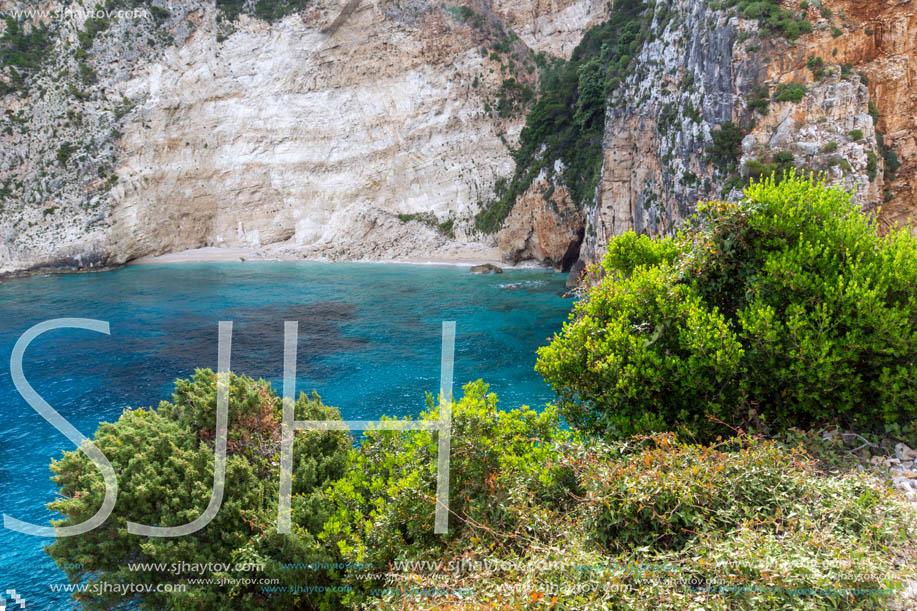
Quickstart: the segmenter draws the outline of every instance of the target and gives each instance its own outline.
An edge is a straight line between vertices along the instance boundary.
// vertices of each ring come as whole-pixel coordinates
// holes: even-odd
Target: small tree
[[[740,205],[714,201],[700,206],[697,220],[676,238],[654,240],[629,234],[612,239],[604,264],[608,274],[577,307],[550,345],[540,349],[536,369],[553,385],[569,423],[597,433],[616,436],[682,425],[704,438],[715,435],[717,428],[705,418],[709,414],[732,424],[761,423],[777,429],[833,423],[860,429],[913,436],[917,409],[917,240],[902,228],[881,237],[874,219],[858,211],[847,192],[790,174],[779,184],[772,178],[750,187]]]
[[[81,568],[67,570],[70,581],[100,584],[76,595],[86,610],[120,608],[128,601],[138,602],[145,608],[207,609],[288,608],[302,606],[307,594],[264,593],[258,585],[200,585],[188,582],[194,579],[260,579],[278,576],[282,585],[302,583],[319,584],[331,583],[326,571],[284,570],[280,563],[334,562],[334,556],[314,539],[332,509],[320,493],[327,484],[344,474],[350,438],[343,432],[297,432],[294,443],[292,516],[293,532],[288,535],[277,534],[281,403],[267,382],[230,374],[230,384],[225,491],[221,508],[209,525],[193,534],[171,538],[143,537],[127,533],[126,522],[173,527],[192,521],[202,513],[210,500],[213,477],[217,375],[209,370],[198,370],[191,380],[177,380],[172,403],[162,402],[158,409],[125,410],[116,423],[101,423],[93,440],[111,462],[120,483],[115,509],[103,525],[83,535],[57,539],[46,551],[60,564],[79,563]],[[75,525],[93,515],[101,504],[105,490],[101,475],[82,451],[72,451],[51,465],[62,498],[49,505],[65,517],[55,525]],[[295,405],[296,419],[340,419],[336,409],[322,405],[318,396],[300,395]],[[103,590],[117,584],[186,584],[185,592],[127,593]],[[205,572],[184,567],[211,563],[228,564],[230,569]],[[235,566],[244,563],[263,564],[263,570],[254,572]],[[161,568],[137,568],[130,563],[162,564]]]

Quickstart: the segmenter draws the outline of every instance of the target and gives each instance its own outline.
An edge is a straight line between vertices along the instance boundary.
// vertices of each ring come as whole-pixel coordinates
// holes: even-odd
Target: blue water
[[[490,383],[504,410],[526,404],[539,407],[553,398],[550,389],[534,371],[535,352],[564,322],[572,302],[562,297],[563,275],[542,270],[513,270],[501,275],[475,276],[458,267],[274,262],[269,263],[199,264],[135,267],[104,273],[27,278],[0,283],[0,409],[5,425],[0,433],[0,512],[43,526],[55,515],[44,507],[56,495],[47,464],[73,446],[20,398],[11,381],[9,361],[14,343],[30,326],[52,318],[79,317],[109,321],[111,336],[76,329],[48,331],[29,346],[24,361],[25,376],[38,393],[84,434],[91,436],[99,422],[116,420],[124,407],[150,406],[169,398],[174,379],[189,376],[197,366],[216,369],[218,320],[233,320],[232,370],[273,381],[279,393],[282,370],[284,320],[299,320],[297,390],[317,390],[327,404],[339,407],[345,419],[376,419],[383,415],[417,415],[424,407],[424,392],[438,392],[442,320],[456,320],[455,393],[460,396],[460,385],[480,377]],[[29,608],[72,609],[67,595],[50,593],[49,583],[66,583],[65,576],[46,558],[42,547],[52,541],[0,529],[0,592],[12,588],[27,599]]]

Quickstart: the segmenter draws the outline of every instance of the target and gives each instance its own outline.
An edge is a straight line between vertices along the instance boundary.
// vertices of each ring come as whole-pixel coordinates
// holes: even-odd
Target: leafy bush
[[[851,139],[855,141],[862,139],[863,135],[863,131],[859,129],[855,129],[850,131],[849,130],[848,134]]]
[[[897,153],[891,149],[886,149],[884,158],[886,166],[886,172],[891,175],[894,175],[901,166]]]
[[[707,155],[717,168],[724,172],[730,172],[734,170],[742,151],[741,144],[746,132],[733,122],[727,121],[720,129],[710,132],[713,140],[713,145],[707,149]]]
[[[0,84],[4,91],[0,91],[0,95],[4,95],[21,87],[25,76],[32,74],[40,70],[43,61],[53,46],[53,41],[46,26],[36,27],[30,26],[27,33],[23,24],[11,17],[5,17],[5,30],[0,39],[0,73],[7,69],[12,81],[12,85]]]
[[[59,538],[46,550],[60,564],[80,562],[80,569],[67,569],[70,580],[99,584],[98,592],[88,591],[77,595],[84,609],[110,609],[141,601],[145,608],[209,609],[292,608],[303,595],[280,593],[264,594],[258,586],[189,585],[186,592],[154,592],[132,599],[110,589],[113,584],[187,583],[194,578],[232,579],[251,578],[253,573],[232,569],[208,574],[177,570],[131,570],[127,563],[232,563],[255,563],[264,565],[257,578],[283,577],[283,582],[328,583],[325,572],[284,570],[280,562],[304,563],[322,561],[334,557],[313,539],[332,509],[320,496],[321,489],[344,474],[350,438],[342,432],[297,432],[294,442],[292,515],[293,534],[281,535],[276,532],[281,403],[266,382],[235,375],[230,376],[228,433],[225,488],[221,508],[209,525],[192,535],[172,538],[140,537],[126,532],[126,521],[165,526],[182,525],[200,516],[209,502],[213,480],[216,376],[211,370],[198,370],[191,380],[177,380],[172,402],[161,402],[158,409],[125,410],[117,422],[100,424],[93,441],[110,460],[120,482],[115,510],[103,525],[81,536]],[[72,451],[51,464],[62,497],[49,506],[64,516],[56,525],[77,524],[92,515],[101,504],[105,493],[101,475],[82,451]],[[295,404],[296,419],[340,419],[335,409],[323,406],[317,396],[300,395]]]
[[[800,83],[793,82],[780,85],[776,89],[774,98],[776,102],[782,102],[789,101],[798,103],[802,100],[806,92],[806,87]]]
[[[813,56],[809,56],[807,63],[807,68],[812,72],[814,77],[817,79],[823,78],[825,75],[824,62],[821,57]]]
[[[868,177],[871,182],[876,180],[877,176],[878,168],[878,157],[875,152],[871,151],[867,151],[867,164],[866,168]]]
[[[860,430],[903,431],[917,420],[917,309],[917,240],[901,229],[880,237],[875,220],[859,212],[846,192],[791,175],[778,185],[771,179],[747,188],[742,204],[715,202],[701,205],[699,218],[675,242],[681,254],[674,261],[657,263],[642,252],[655,252],[642,243],[635,252],[648,263],[646,267],[622,266],[620,253],[605,263],[611,273],[592,289],[548,347],[541,348],[536,368],[556,389],[564,415],[571,424],[599,434],[616,436],[683,426],[704,440],[722,431],[704,417],[709,415],[732,424],[781,429],[834,423]],[[633,249],[633,237],[614,238],[609,250]],[[658,248],[673,249],[665,240]]]
[[[748,107],[755,110],[762,115],[767,115],[770,101],[770,92],[767,85],[761,85],[755,89],[748,99]]]
[[[880,114],[876,105],[874,101],[870,100],[868,103],[868,112],[873,120],[873,125],[878,125],[880,118]],[[868,84],[868,80],[864,75],[860,75],[863,80],[864,84]]]
[[[351,607],[433,609],[454,604],[462,608],[529,608],[554,588],[567,609],[732,609],[819,609],[847,604],[841,588],[898,588],[909,571],[896,560],[913,552],[917,515],[907,503],[863,472],[827,478],[805,451],[745,436],[708,446],[683,443],[669,433],[610,445],[551,432],[549,424],[524,410],[507,413],[495,409],[496,399],[477,383],[468,392],[475,398],[456,413],[455,424],[463,429],[452,474],[461,478],[463,494],[447,537],[430,537],[434,478],[429,465],[436,448],[432,440],[414,441],[402,434],[380,433],[355,452],[359,467],[335,484],[332,494],[346,510],[328,522],[329,538],[343,549],[343,561],[380,563],[426,562],[440,570],[413,569],[411,588],[390,588],[380,595],[357,574],[342,577],[355,590],[344,602]],[[856,597],[857,609],[887,609],[888,596],[873,594]],[[411,591],[464,589],[464,596],[429,597]],[[800,595],[795,589],[835,587],[825,597]],[[842,556],[850,568],[836,569],[832,563]],[[463,566],[486,562],[491,566],[481,571]],[[857,581],[856,574],[890,574]],[[493,453],[485,451],[492,439],[499,449]],[[356,515],[363,520],[348,530]]]
[[[464,386],[464,396],[452,405],[449,534],[433,535],[437,440],[428,432],[374,431],[355,449],[342,432],[299,432],[296,436],[292,535],[273,533],[276,516],[276,463],[279,401],[267,383],[231,375],[226,496],[221,510],[208,527],[192,536],[166,539],[126,535],[125,519],[171,525],[196,517],[208,502],[212,477],[212,424],[215,402],[215,374],[203,369],[189,381],[178,381],[172,403],[163,402],[157,410],[127,410],[115,424],[102,423],[94,439],[119,473],[120,493],[115,511],[104,526],[80,537],[59,538],[47,551],[59,562],[82,561],[86,568],[70,572],[71,579],[103,584],[185,583],[199,574],[128,570],[127,563],[263,563],[257,578],[278,578],[281,585],[338,586],[347,592],[268,592],[246,586],[193,586],[184,594],[153,593],[128,601],[112,593],[79,595],[84,608],[142,607],[184,609],[244,609],[441,608],[445,606],[519,608],[538,600],[547,586],[563,588],[565,609],[736,608],[760,609],[844,607],[844,593],[800,597],[791,588],[901,587],[899,559],[914,555],[917,511],[866,472],[828,477],[804,450],[742,436],[709,446],[683,443],[670,433],[609,444],[563,429],[556,409],[499,411],[497,398],[481,380]],[[101,477],[81,452],[67,452],[52,467],[64,498],[52,504],[71,523],[80,521],[102,502]],[[656,240],[627,238],[637,255],[615,250],[615,264],[635,275],[648,264],[673,264],[679,247],[674,240]],[[411,588],[387,587],[378,576],[401,562],[428,563],[411,570]],[[337,412],[302,394],[296,404],[297,419],[336,419]],[[857,597],[857,608],[885,608],[887,597],[872,595]],[[709,590],[688,583],[768,586],[772,588]],[[308,569],[308,563],[363,565],[367,568]],[[252,576],[232,571],[202,575],[217,580]],[[439,420],[430,396],[424,418]],[[849,561],[839,576],[832,562],[841,556]],[[890,574],[887,580],[858,577],[864,574]],[[465,590],[462,598],[447,594],[456,587]],[[448,592],[440,597],[423,594],[433,589]]]
[[[774,35],[783,36],[792,41],[801,35],[812,31],[812,24],[803,17],[797,17],[793,12],[782,9],[779,0],[726,0],[725,5],[729,7],[735,7],[737,12],[747,19],[753,19],[758,21],[759,26]]]
[[[56,158],[58,162],[62,165],[66,165],[69,160],[75,151],[73,145],[68,142],[63,142],[59,147],[56,153]]]
[[[835,141],[830,141],[823,146],[821,150],[822,153],[832,153],[838,151],[838,143]]]

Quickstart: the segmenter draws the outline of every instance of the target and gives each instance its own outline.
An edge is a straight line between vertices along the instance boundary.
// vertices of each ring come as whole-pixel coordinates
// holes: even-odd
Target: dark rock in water
[[[581,276],[586,266],[585,262],[580,259],[575,262],[571,267],[565,283],[566,288],[571,289],[579,286]]]
[[[489,263],[485,263],[480,265],[474,266],[469,270],[473,274],[487,274],[492,272],[495,273],[503,273],[503,269]]]

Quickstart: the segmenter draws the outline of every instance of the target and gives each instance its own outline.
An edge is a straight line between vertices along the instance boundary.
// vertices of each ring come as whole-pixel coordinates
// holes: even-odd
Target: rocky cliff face
[[[486,2],[461,7],[439,2],[351,2],[325,2],[271,24],[244,14],[230,23],[211,2],[176,2],[134,18],[109,18],[103,28],[79,12],[49,19],[46,14],[27,21],[52,25],[52,56],[21,91],[3,96],[6,130],[0,162],[0,185],[6,185],[0,222],[0,273],[44,266],[84,267],[117,264],[137,257],[207,246],[247,247],[295,256],[358,259],[385,259],[442,253],[459,244],[494,247],[496,238],[471,232],[471,218],[482,202],[492,197],[496,177],[512,172],[511,148],[522,126],[525,92],[535,89],[536,73],[530,47],[568,54],[586,26],[600,17],[605,6],[588,2],[493,6]],[[8,15],[21,6],[6,1],[0,7]],[[45,11],[63,8],[50,2]]]
[[[247,247],[266,253],[337,259],[388,259],[443,254],[461,246],[487,252],[496,247],[509,262],[531,260],[563,268],[600,259],[609,238],[628,230],[658,235],[675,229],[703,198],[739,198],[742,184],[757,172],[789,167],[820,171],[852,190],[863,208],[879,210],[884,224],[912,219],[917,212],[917,16],[913,0],[893,3],[835,0],[785,3],[785,8],[813,24],[813,31],[789,42],[720,1],[660,0],[647,4],[647,35],[615,60],[628,69],[608,98],[594,196],[578,203],[562,180],[563,164],[547,163],[518,194],[495,234],[481,232],[473,217],[497,197],[500,180],[513,176],[521,131],[546,57],[570,58],[588,28],[609,18],[613,9],[596,0],[475,0],[458,5],[430,0],[327,0],[272,23],[244,14],[231,20],[210,1],[123,0],[119,5],[141,10],[126,17],[84,15],[94,1],[41,3],[44,15],[23,16],[23,31],[48,23],[48,42],[30,38],[44,62],[3,61],[0,87],[0,273],[50,266],[81,268],[119,264],[137,257],[206,246]],[[715,157],[715,143],[734,126],[741,137],[734,160]],[[0,0],[4,15],[35,6]]]
[[[587,209],[587,233],[582,251],[584,263],[600,260],[609,238],[629,230],[652,234],[669,232],[694,210],[697,201],[712,198],[737,199],[750,174],[793,167],[826,174],[830,182],[847,187],[865,210],[876,210],[880,205],[883,223],[913,219],[917,209],[913,188],[914,144],[914,43],[914,13],[910,1],[870,12],[863,3],[812,3],[803,15],[814,24],[813,32],[791,42],[762,32],[756,21],[744,19],[728,9],[711,10],[713,4],[696,0],[677,0],[669,6],[657,1],[654,28],[663,32],[643,47],[636,61],[637,68],[621,95],[610,100],[606,123],[602,175],[593,205]],[[735,122],[744,134],[737,170],[730,176],[711,159],[712,136],[728,122]],[[894,176],[885,170],[889,153],[903,164]],[[675,11],[680,17],[672,20],[664,7]],[[882,39],[889,39],[884,52],[878,49]],[[659,24],[659,13],[669,21]]]

